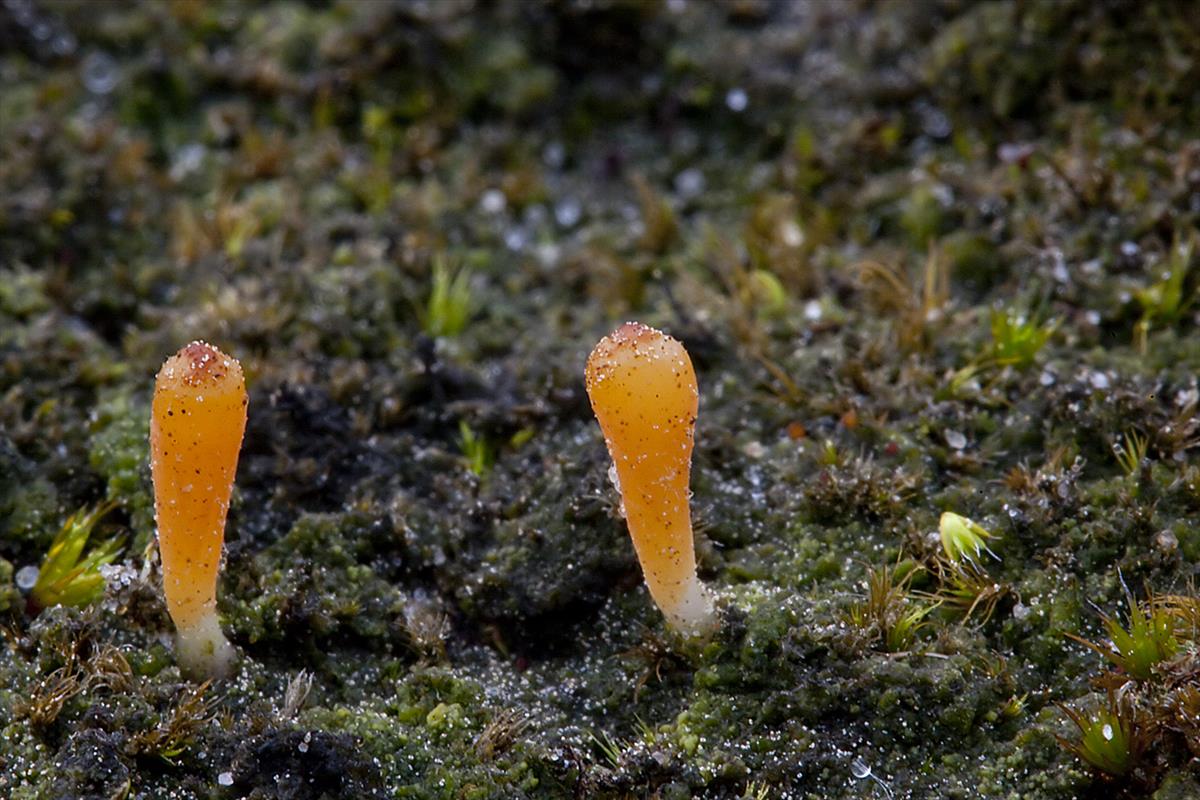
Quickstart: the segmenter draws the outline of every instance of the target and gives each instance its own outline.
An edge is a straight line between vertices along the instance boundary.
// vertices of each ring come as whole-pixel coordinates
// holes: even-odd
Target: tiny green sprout
[[[593,732],[589,734],[592,743],[598,752],[613,769],[620,766],[624,752],[628,744],[612,736],[602,729],[599,733]]]
[[[980,363],[972,362],[958,370],[951,377],[948,388],[948,396],[953,396],[957,395],[978,375],[982,372],[984,368]],[[943,396],[939,394],[939,399]]]
[[[992,341],[988,347],[965,366],[955,372],[950,379],[948,390],[951,396],[956,394],[975,378],[991,370],[1006,367],[1025,369],[1034,364],[1036,356],[1056,330],[1058,324],[1053,321],[1043,324],[1028,319],[1011,309],[994,311],[990,318]]]
[[[896,653],[909,651],[916,640],[918,634],[928,623],[927,617],[940,605],[940,601],[928,604],[915,601],[909,589],[912,580],[921,569],[908,562],[900,562],[894,567],[868,568],[865,598],[848,609],[846,619],[853,626],[861,630],[868,642],[878,641],[886,651]]]
[[[495,456],[492,446],[486,438],[476,433],[465,420],[460,420],[459,426],[460,436],[460,448],[467,461],[468,467],[472,473],[481,477],[490,469],[494,462]]]
[[[998,366],[1012,366],[1023,369],[1032,365],[1037,354],[1047,342],[1057,326],[1053,322],[1042,325],[1026,319],[1021,315],[1009,310],[992,312],[990,323],[993,340],[987,359]]]
[[[469,269],[463,268],[453,273],[444,260],[438,258],[433,264],[431,289],[424,316],[424,327],[427,334],[436,337],[456,336],[466,329],[473,306]]]
[[[770,796],[770,788],[769,784],[752,781],[747,784],[740,800],[767,800]]]
[[[1196,596],[1194,587],[1188,595],[1176,594],[1156,597],[1156,605],[1174,618],[1177,625],[1177,634],[1183,638],[1193,642],[1200,643],[1200,596]]]
[[[997,556],[986,546],[985,541],[994,535],[968,518],[952,512],[944,512],[939,519],[939,535],[947,558],[955,565],[964,561],[974,562],[984,550],[998,560]]]
[[[1151,598],[1147,604],[1148,612],[1129,595],[1128,600],[1130,611],[1128,628],[1124,627],[1118,619],[1104,615],[1102,621],[1111,641],[1111,646],[1097,644],[1068,633],[1069,637],[1095,651],[1132,678],[1141,681],[1151,679],[1154,667],[1171,658],[1179,651],[1180,643],[1176,635],[1177,617],[1169,608]]]
[[[885,647],[889,653],[908,652],[916,640],[918,632],[928,624],[925,618],[937,608],[938,604],[928,604],[910,603],[903,613],[898,616],[886,631],[884,641]]]
[[[392,120],[391,112],[388,108],[373,104],[368,104],[363,112],[362,121],[362,133],[365,140],[375,146],[378,154],[390,152],[394,147],[394,136],[396,128]]]
[[[510,447],[515,449],[523,446],[533,439],[536,433],[536,429],[532,427],[526,427],[519,430],[511,436],[508,443]]]
[[[114,562],[124,544],[122,536],[108,539],[84,554],[84,550],[98,521],[114,507],[115,503],[107,502],[88,511],[81,509],[68,518],[53,541],[40,568],[37,580],[31,592],[32,601],[39,609],[57,605],[85,606],[99,599],[105,587],[105,580],[99,568]]]
[[[755,307],[760,308],[767,316],[776,316],[784,313],[787,307],[788,299],[787,291],[778,277],[772,272],[762,269],[750,271],[746,279],[746,290]]]
[[[1095,768],[1111,776],[1125,776],[1135,766],[1151,740],[1150,732],[1142,723],[1131,700],[1126,697],[1119,699],[1114,691],[1109,689],[1106,705],[1097,708],[1093,714],[1087,716],[1064,705],[1059,706],[1075,725],[1081,734],[1079,740],[1073,741],[1060,737],[1056,737],[1061,746]]]
[[[639,739],[644,743],[653,746],[656,740],[656,733],[653,727],[648,724],[641,716],[635,713],[634,715],[635,723],[635,731]]]
[[[1013,719],[1020,717],[1025,713],[1027,707],[1028,693],[1019,695],[1013,694],[1001,709],[1001,715],[1006,718]]]
[[[934,565],[939,588],[935,594],[926,596],[945,604],[949,608],[962,612],[964,624],[979,610],[980,616],[979,625],[984,625],[992,616],[1001,599],[1013,591],[1010,585],[996,581],[977,563],[968,559],[955,562],[940,557]]]
[[[1193,291],[1190,295],[1185,295],[1185,282],[1193,264],[1198,237],[1194,232],[1185,242],[1177,236],[1170,251],[1165,274],[1160,280],[1136,292],[1136,298],[1142,309],[1142,317],[1134,327],[1134,342],[1140,352],[1146,351],[1148,333],[1154,325],[1169,325],[1180,319],[1200,294],[1200,290]]]
[[[821,465],[829,467],[838,466],[842,463],[843,459],[835,443],[831,440],[825,440],[817,454],[817,460]]]
[[[1129,430],[1124,436],[1122,441],[1114,444],[1113,451],[1118,462],[1127,476],[1134,476],[1139,470],[1141,465],[1146,457],[1148,449],[1148,438],[1134,430]]]

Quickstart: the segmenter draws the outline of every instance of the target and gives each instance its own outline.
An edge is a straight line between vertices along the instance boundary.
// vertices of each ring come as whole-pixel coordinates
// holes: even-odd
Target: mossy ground
[[[1126,777],[1099,776],[1054,740],[1077,735],[1057,703],[1098,708],[1101,658],[1064,634],[1096,640],[1131,592],[1193,594],[1200,549],[1198,222],[1200,205],[1200,29],[1187,5],[1168,2],[565,2],[117,3],[11,0],[0,4],[0,509],[0,795],[31,798],[340,798],[777,797],[781,798],[1195,796],[1200,732],[1169,727]],[[607,456],[582,387],[583,359],[599,337],[628,317],[669,330],[692,351],[702,391],[693,484],[702,575],[720,598],[724,627],[708,644],[675,640],[647,597],[606,476]],[[179,677],[157,583],[146,435],[152,377],[165,356],[200,337],[241,358],[252,394],[219,594],[226,630],[245,656],[237,679],[198,691]],[[110,498],[118,504],[103,526],[132,535],[102,604],[32,611],[13,574],[38,562],[66,516]],[[949,509],[993,531],[995,608],[969,620],[945,602],[906,635],[886,626],[936,601],[937,517]],[[856,627],[870,570],[915,570],[896,606]],[[462,330],[428,305],[437,263],[465,276],[471,298]],[[1196,685],[1194,635],[1160,687],[1138,688],[1139,704]],[[995,315],[1026,323],[1034,346],[992,340]],[[1143,436],[1145,459],[1126,470],[1113,449]],[[1183,270],[1173,305],[1171,269]]]

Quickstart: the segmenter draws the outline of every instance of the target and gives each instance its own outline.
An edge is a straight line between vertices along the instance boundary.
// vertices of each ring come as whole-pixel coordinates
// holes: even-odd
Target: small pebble
[[[579,202],[571,198],[560,200],[554,207],[554,214],[556,222],[561,226],[565,228],[570,228],[576,225],[579,221],[582,215],[582,208]]]
[[[504,193],[497,189],[489,189],[482,194],[480,201],[480,207],[485,213],[492,214],[498,214],[504,211],[506,207],[506,199]]]
[[[1165,553],[1172,553],[1176,551],[1178,547],[1178,540],[1175,534],[1169,529],[1164,529],[1155,536],[1154,542],[1156,546]]]
[[[674,181],[674,186],[679,195],[686,199],[694,198],[702,194],[705,188],[705,179],[703,173],[694,167],[684,170],[677,175]]]
[[[39,568],[35,566],[29,565],[18,570],[15,576],[15,582],[18,589],[23,592],[27,592],[33,589],[36,584],[39,574]]]
[[[117,62],[108,54],[99,51],[95,51],[88,54],[84,59],[81,65],[81,75],[83,83],[87,90],[95,94],[106,95],[113,91],[119,81],[119,68]]]

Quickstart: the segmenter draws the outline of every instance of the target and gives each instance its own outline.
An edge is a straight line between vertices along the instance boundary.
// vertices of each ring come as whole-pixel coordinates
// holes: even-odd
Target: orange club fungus
[[[207,343],[196,340],[168,359],[156,376],[150,428],[151,469],[154,487],[156,518],[167,608],[177,628],[176,655],[181,669],[192,678],[217,678],[229,676],[236,654],[220,628],[216,607],[216,581],[222,550],[225,523],[247,414],[247,397],[240,363]]]
[[[689,503],[689,482],[698,400],[697,380],[690,358],[680,342],[662,332],[636,322],[628,322],[600,341],[588,359],[585,375],[587,391],[613,461],[624,514],[651,596],[674,628],[690,636],[710,631],[717,623],[708,592],[697,576]]]

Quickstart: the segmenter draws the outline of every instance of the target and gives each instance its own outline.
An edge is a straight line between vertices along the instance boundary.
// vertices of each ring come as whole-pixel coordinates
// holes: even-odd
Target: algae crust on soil
[[[1189,4],[1169,2],[682,2],[678,0],[343,2],[0,0],[0,795],[13,798],[982,798],[1193,797],[1200,793],[1200,589],[1200,24]],[[644,587],[582,381],[585,358],[598,339],[628,319],[681,339],[694,361],[701,395],[691,486],[700,576],[716,597],[722,627],[709,641],[683,641],[667,627]],[[175,661],[155,544],[147,429],[154,374],[167,356],[200,337],[241,360],[251,398],[217,593],[223,628],[242,655],[236,678],[205,685],[184,680]],[[34,587],[39,566],[71,515],[104,506],[81,554],[84,569],[62,585]],[[937,528],[945,511],[980,525],[993,557],[964,538],[948,555]]]

